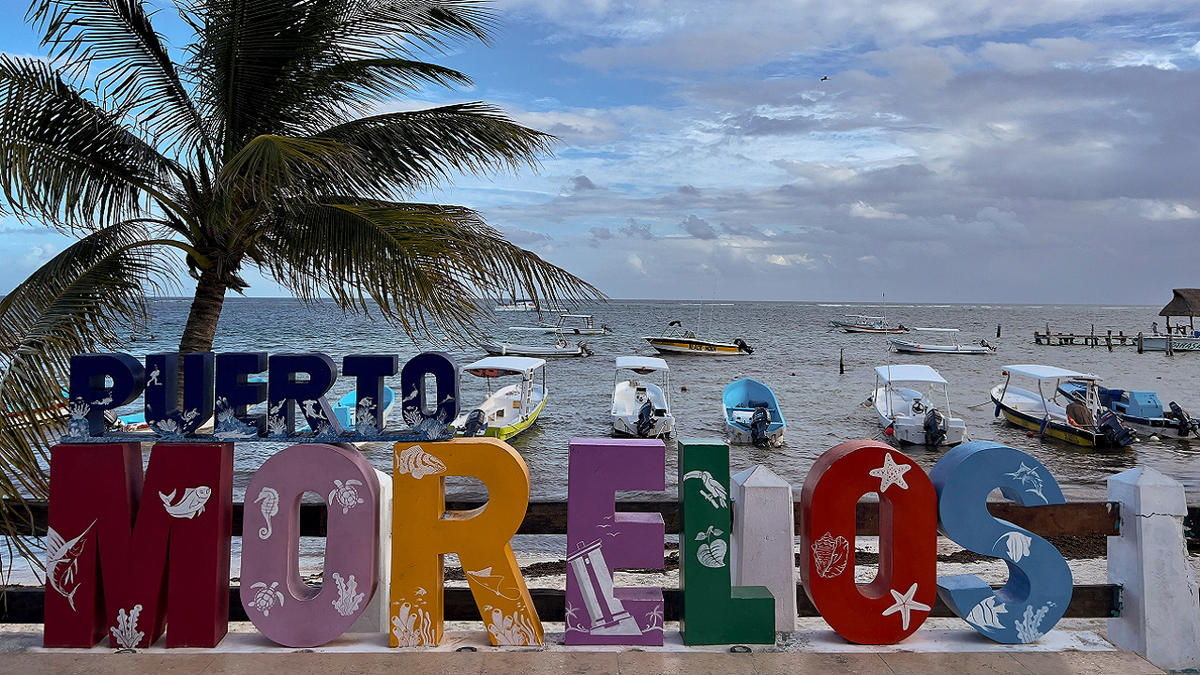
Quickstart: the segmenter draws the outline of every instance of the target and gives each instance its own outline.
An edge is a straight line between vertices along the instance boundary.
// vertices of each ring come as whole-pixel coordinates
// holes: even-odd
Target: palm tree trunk
[[[201,273],[179,347],[179,353],[184,354],[211,350],[223,305],[224,297],[228,287],[213,270],[206,270]]]

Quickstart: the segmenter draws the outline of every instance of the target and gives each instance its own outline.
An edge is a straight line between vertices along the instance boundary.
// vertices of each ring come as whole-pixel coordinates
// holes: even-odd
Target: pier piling
[[[997,325],[996,337],[999,338],[1001,337],[1001,323]]]
[[[845,370],[844,361],[844,348],[841,347],[839,357],[839,374],[844,374]]]

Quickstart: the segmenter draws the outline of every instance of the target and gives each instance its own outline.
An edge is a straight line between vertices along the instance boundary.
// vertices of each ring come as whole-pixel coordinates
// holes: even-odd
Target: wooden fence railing
[[[1061,505],[1026,507],[1007,502],[989,503],[992,514],[1044,536],[1117,535],[1120,531],[1119,504],[1108,502],[1073,502]],[[1066,617],[1090,618],[1117,616],[1120,611],[1120,586],[1106,584],[1076,586]],[[42,621],[44,602],[43,587],[6,587],[0,609],[0,623],[37,623]],[[517,535],[566,534],[567,501],[537,501],[531,502]],[[479,620],[479,615],[469,589],[448,587],[445,591],[445,619],[450,620]],[[619,502],[618,512],[658,512],[663,515],[667,533],[678,533],[678,503],[673,500]],[[565,592],[553,589],[530,589],[541,619],[548,621],[563,621]],[[300,535],[322,537],[326,534],[326,504],[302,504],[300,511]],[[857,533],[861,536],[877,535],[879,530],[879,504],[863,502],[857,507]],[[29,520],[24,524],[22,534],[44,535],[47,521],[46,502],[29,502]],[[678,619],[679,589],[665,588],[666,620]],[[237,621],[248,620],[240,601],[239,588],[232,587],[229,619]],[[809,617],[820,616],[807,598],[802,587],[797,585],[797,609],[800,616]],[[467,510],[482,506],[482,501],[450,501],[446,505],[449,510]],[[233,534],[240,537],[242,529],[243,504],[234,504]],[[954,616],[939,599],[933,609],[931,616]],[[1200,512],[1191,513],[1194,522],[1199,522]],[[800,509],[796,506],[797,534]]]

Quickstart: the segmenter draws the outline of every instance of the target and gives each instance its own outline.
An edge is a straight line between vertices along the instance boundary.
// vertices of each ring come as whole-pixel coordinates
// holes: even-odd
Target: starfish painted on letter
[[[902,625],[902,629],[907,631],[910,621],[910,612],[915,611],[930,611],[931,607],[925,604],[912,600],[919,585],[915,582],[906,593],[902,594],[892,588],[890,592],[895,600],[895,603],[882,612],[882,616],[887,616],[897,612],[901,613]]]
[[[883,467],[868,471],[869,475],[880,478],[881,482],[879,492],[883,493],[893,484],[907,491],[908,487],[903,475],[912,468],[909,464],[896,464],[893,459],[891,453],[886,453]]]

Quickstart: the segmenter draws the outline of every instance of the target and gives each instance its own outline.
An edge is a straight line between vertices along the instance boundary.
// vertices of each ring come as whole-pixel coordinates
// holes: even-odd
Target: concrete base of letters
[[[794,528],[792,487],[764,466],[759,465],[731,476],[731,495],[733,503],[733,530],[731,538],[731,578],[733,586],[766,586],[775,598],[776,631],[791,631],[795,629],[796,609],[796,569],[794,561]]]
[[[1120,502],[1121,536],[1108,538],[1108,582],[1123,586],[1121,616],[1107,621],[1107,636],[1117,646],[1138,653],[1160,668],[1171,670],[1200,668],[1200,596],[1188,560],[1183,533],[1183,518],[1187,513],[1184,489],[1180,483],[1151,468],[1142,467],[1111,476],[1107,481],[1109,501]]]
[[[391,609],[388,604],[391,566],[392,500],[392,477],[388,474],[375,469],[380,486],[380,497],[379,502],[380,514],[379,553],[377,563],[377,585],[375,593],[363,612],[351,627],[347,633],[389,633],[390,627],[389,614]]]

